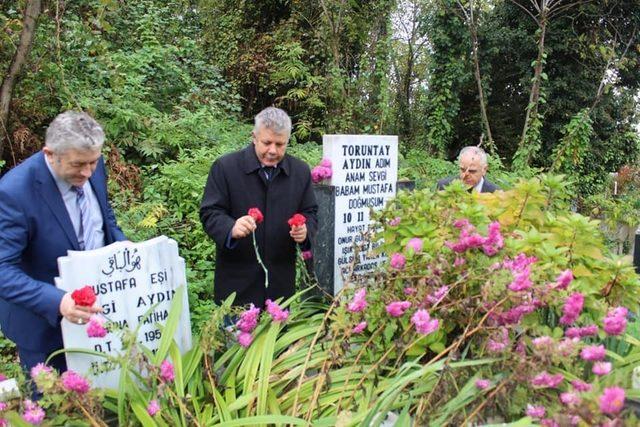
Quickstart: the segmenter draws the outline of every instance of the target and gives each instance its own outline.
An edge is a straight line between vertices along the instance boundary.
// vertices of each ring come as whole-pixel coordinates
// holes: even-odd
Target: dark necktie
[[[91,236],[89,230],[90,226],[89,225],[90,218],[89,217],[89,202],[82,187],[72,186],[71,188],[76,194],[76,204],[80,214],[79,219],[78,241],[80,249],[83,250],[87,248],[91,249],[94,245],[90,241]]]
[[[275,173],[276,167],[266,166],[262,168],[264,173],[264,175],[267,181],[270,181],[273,177]]]

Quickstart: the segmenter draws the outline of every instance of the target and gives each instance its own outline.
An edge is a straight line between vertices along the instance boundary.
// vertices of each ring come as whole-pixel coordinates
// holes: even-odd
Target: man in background
[[[63,347],[60,324],[62,317],[75,324],[83,325],[100,308],[77,306],[69,294],[54,286],[54,279],[58,274],[57,258],[66,255],[68,250],[92,250],[126,238],[118,227],[107,197],[107,178],[101,152],[105,137],[101,126],[85,112],[68,111],[57,116],[47,129],[44,148],[8,172],[0,181],[0,325],[4,334],[17,345],[21,365],[28,370],[35,365],[45,361],[51,353]],[[66,370],[64,356],[56,356],[48,363],[61,371]]]
[[[251,144],[242,150],[225,155],[213,163],[209,174],[200,208],[200,217],[205,231],[216,242],[216,262],[214,286],[214,299],[219,303],[235,292],[234,305],[252,304],[262,308],[267,299],[287,298],[295,292],[296,245],[300,245],[302,250],[310,250],[317,228],[317,205],[313,191],[309,167],[302,161],[285,153],[291,133],[291,120],[285,111],[270,106],[260,112],[255,118]],[[265,272],[258,262],[251,233],[254,233],[259,253],[269,274],[269,286],[265,288]],[[306,216],[306,224],[290,227],[287,220],[297,213]],[[257,224],[256,219],[248,214],[249,208],[258,208],[264,216],[264,222]]]
[[[482,148],[475,146],[468,146],[461,149],[458,160],[460,171],[459,177],[448,177],[437,182],[437,189],[442,190],[454,180],[459,178],[469,190],[469,192],[492,193],[500,188],[491,182],[486,178],[486,174],[488,167],[487,156],[485,152]]]

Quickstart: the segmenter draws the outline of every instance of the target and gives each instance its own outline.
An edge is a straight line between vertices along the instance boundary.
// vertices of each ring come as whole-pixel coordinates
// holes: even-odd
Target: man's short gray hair
[[[260,112],[255,116],[254,127],[254,132],[258,132],[262,128],[270,129],[277,134],[286,134],[288,139],[291,133],[292,125],[290,117],[284,110],[274,107],[267,107]]]
[[[463,155],[469,152],[476,156],[478,156],[482,165],[485,166],[488,164],[488,161],[486,152],[481,148],[477,146],[465,146],[460,152],[458,158],[459,162]]]
[[[97,121],[84,112],[72,111],[67,111],[58,115],[50,124],[46,132],[45,145],[55,153],[60,154],[70,149],[81,150],[101,150],[105,139],[104,131]]]

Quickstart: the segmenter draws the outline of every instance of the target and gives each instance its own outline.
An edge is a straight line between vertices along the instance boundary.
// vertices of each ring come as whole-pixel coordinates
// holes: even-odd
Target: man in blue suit
[[[44,362],[51,353],[63,347],[60,324],[62,317],[74,323],[83,324],[101,308],[76,306],[70,294],[54,287],[54,277],[58,276],[57,258],[66,255],[68,250],[86,250],[95,249],[126,238],[118,227],[107,197],[106,174],[101,152],[104,140],[104,132],[98,123],[86,113],[69,111],[57,116],[46,131],[45,148],[8,172],[0,181],[0,326],[3,333],[17,345],[22,366],[28,370],[38,363]],[[64,357],[55,357],[49,363],[61,371],[66,370]]]

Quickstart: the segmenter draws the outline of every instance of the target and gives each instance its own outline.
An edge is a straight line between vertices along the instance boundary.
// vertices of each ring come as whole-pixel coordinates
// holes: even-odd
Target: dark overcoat
[[[267,180],[262,171],[252,143],[247,148],[221,157],[211,167],[200,208],[200,217],[205,231],[216,242],[216,266],[214,284],[214,299],[219,302],[227,298],[232,292],[236,292],[235,305],[254,304],[261,308],[266,300],[292,296],[295,290],[295,270],[296,244],[289,234],[288,219],[296,213],[301,213],[307,218],[308,244],[312,243],[317,230],[317,205],[313,191],[309,167],[303,162],[287,154],[279,164],[272,178]],[[227,239],[236,220],[246,214],[251,207],[258,207],[264,215],[264,222],[258,225],[255,234],[260,254],[269,272],[269,287],[265,289],[264,271],[257,261],[251,236],[233,241],[232,249],[227,247]]]

